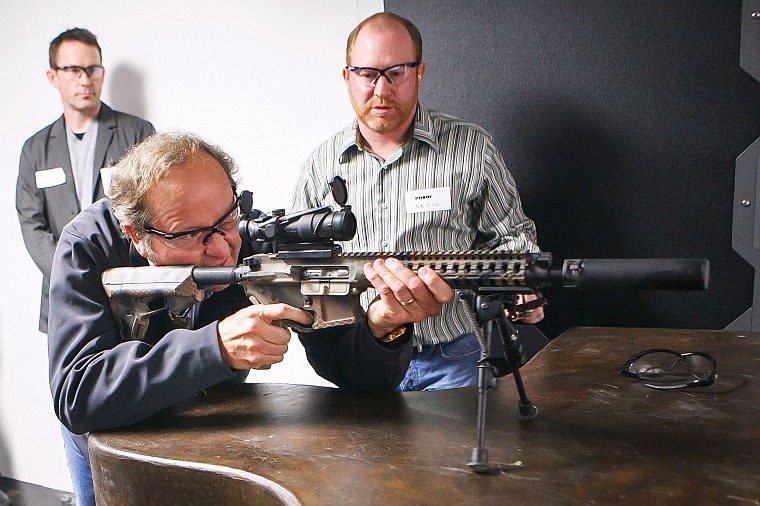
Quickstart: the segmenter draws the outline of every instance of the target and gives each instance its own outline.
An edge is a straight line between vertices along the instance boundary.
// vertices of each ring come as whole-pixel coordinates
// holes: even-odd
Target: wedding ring
[[[263,308],[260,308],[259,312],[257,316],[258,318],[262,319],[263,317]]]
[[[407,301],[399,301],[399,302],[402,307],[412,304],[415,300],[414,298],[411,298]]]

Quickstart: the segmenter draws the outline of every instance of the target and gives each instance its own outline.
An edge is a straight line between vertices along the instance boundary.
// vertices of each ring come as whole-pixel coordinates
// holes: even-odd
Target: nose
[[[218,228],[214,228],[204,238],[203,243],[205,247],[204,252],[206,256],[218,258],[228,256],[230,253],[230,245],[227,239],[227,234]]]
[[[387,79],[387,77],[383,75],[378,77],[375,83],[374,90],[374,95],[380,97],[386,96],[390,93],[391,85]]]
[[[204,237],[202,242],[204,246],[207,246],[209,242],[215,234],[219,234],[222,237],[226,235],[224,232],[217,227],[213,227]]]

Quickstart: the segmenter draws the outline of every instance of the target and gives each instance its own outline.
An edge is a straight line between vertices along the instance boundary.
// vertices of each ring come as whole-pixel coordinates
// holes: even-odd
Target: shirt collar
[[[437,138],[437,134],[435,126],[432,121],[429,111],[420,103],[417,109],[414,126],[413,139],[427,143],[433,150],[438,151],[439,149],[439,144]]]
[[[414,124],[412,140],[427,143],[433,150],[438,151],[439,147],[436,137],[436,131],[429,112],[419,101],[415,116]],[[351,153],[362,149],[358,142],[360,134],[358,124],[358,119],[354,119],[353,123],[342,131],[342,140],[340,150],[339,163],[346,163]]]

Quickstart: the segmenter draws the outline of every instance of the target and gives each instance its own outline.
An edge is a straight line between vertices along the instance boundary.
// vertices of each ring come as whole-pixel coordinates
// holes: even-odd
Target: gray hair
[[[217,146],[208,143],[193,134],[181,133],[155,133],[131,148],[125,156],[114,166],[110,186],[110,197],[114,213],[124,230],[124,224],[130,224],[143,230],[152,220],[146,208],[146,201],[149,190],[175,167],[184,163],[195,153],[203,151],[218,161],[226,173],[233,191],[237,191],[237,182],[235,178],[237,166],[233,159]]]

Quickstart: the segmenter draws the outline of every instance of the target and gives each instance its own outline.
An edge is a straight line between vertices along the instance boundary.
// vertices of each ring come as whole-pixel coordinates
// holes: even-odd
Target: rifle
[[[395,257],[415,272],[422,266],[430,267],[453,288],[473,290],[481,294],[497,295],[516,311],[523,309],[510,303],[518,293],[537,293],[550,286],[577,289],[637,289],[702,290],[708,288],[709,262],[705,259],[566,259],[561,267],[552,267],[552,254],[544,252],[538,253],[498,251],[392,252],[343,253],[336,241],[350,240],[356,233],[356,219],[348,205],[344,180],[337,176],[330,184],[334,198],[341,208],[335,212],[328,206],[285,214],[284,210],[274,210],[270,216],[252,208],[252,195],[247,190],[241,193],[241,218],[239,234],[255,253],[235,267],[155,266],[112,268],[102,273],[102,283],[123,336],[128,339],[143,338],[151,311],[147,304],[163,296],[169,315],[183,315],[194,303],[203,299],[207,287],[240,283],[253,303],[267,304],[280,302],[309,311],[315,320],[308,328],[292,322],[282,322],[300,333],[354,323],[364,316],[358,297],[371,285],[363,275],[363,265],[378,258]]]
[[[287,214],[277,209],[270,215],[251,209],[251,192],[241,192],[241,220],[238,234],[255,253],[246,257],[241,265],[230,267],[170,266],[116,267],[102,273],[102,283],[124,337],[130,339],[143,338],[151,313],[149,303],[162,297],[170,315],[182,315],[196,302],[203,300],[208,287],[240,283],[253,303],[267,304],[280,302],[309,311],[315,320],[307,327],[288,321],[282,323],[300,333],[354,323],[364,317],[359,296],[371,286],[363,273],[363,265],[378,258],[394,257],[415,272],[423,266],[431,268],[453,288],[461,290],[473,328],[481,344],[481,358],[478,374],[478,413],[477,444],[469,465],[476,472],[487,472],[487,452],[483,447],[485,420],[486,390],[495,386],[495,379],[512,371],[518,389],[520,414],[525,419],[532,418],[537,411],[525,394],[519,370],[522,359],[515,330],[505,313],[513,315],[543,302],[541,291],[547,288],[610,290],[650,289],[661,290],[705,290],[709,282],[709,260],[696,258],[604,259],[565,259],[560,266],[553,266],[551,253],[497,251],[397,252],[365,252],[343,253],[338,241],[350,240],[356,232],[356,220],[347,201],[345,183],[337,176],[330,184],[341,210],[335,212],[328,206]],[[540,298],[527,304],[516,304],[520,293],[536,293]]]
[[[170,314],[181,315],[196,302],[203,299],[206,288],[217,285],[240,284],[253,302],[263,304],[282,302],[309,311],[315,320],[308,328],[292,322],[283,322],[300,333],[353,323],[362,320],[364,313],[359,301],[361,293],[371,286],[363,274],[363,265],[378,258],[395,257],[414,272],[424,265],[434,270],[454,289],[474,290],[482,294],[509,296],[522,293],[537,293],[551,286],[573,289],[638,289],[699,290],[707,288],[709,265],[706,259],[566,259],[561,267],[552,267],[552,254],[499,251],[403,252],[332,253],[328,256],[310,256],[311,252],[302,251],[294,256],[277,253],[260,253],[247,257],[242,265],[234,267],[163,266],[125,267],[109,269],[102,274],[102,283],[126,339],[139,339],[143,337],[151,311],[147,306],[151,301],[163,297]]]

